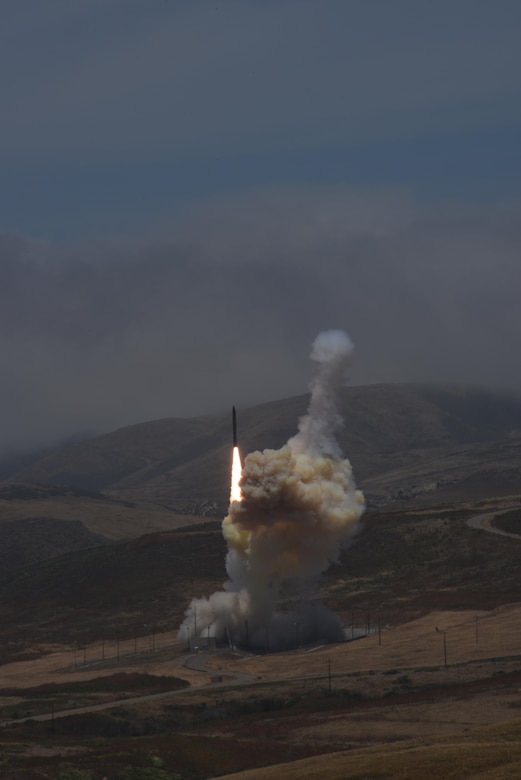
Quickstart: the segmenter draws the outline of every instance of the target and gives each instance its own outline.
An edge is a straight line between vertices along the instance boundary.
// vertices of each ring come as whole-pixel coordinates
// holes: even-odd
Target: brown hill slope
[[[376,385],[344,389],[339,403],[346,423],[338,437],[343,450],[352,461],[358,483],[374,503],[385,503],[395,498],[428,496],[434,492],[437,500],[462,497],[478,485],[484,495],[521,491],[521,437],[521,400],[470,388],[411,385]],[[68,446],[14,475],[15,480],[52,484],[74,485],[131,501],[144,500],[165,505],[184,513],[222,515],[227,507],[231,435],[229,414],[187,419],[165,419],[134,425],[88,441]],[[255,449],[281,446],[296,430],[299,417],[305,413],[308,396],[299,396],[239,411],[239,442],[243,454]],[[489,461],[496,463],[489,491],[486,487],[488,468],[482,466]]]
[[[44,561],[63,554],[97,546],[107,543],[107,539],[91,532],[78,520],[56,520],[48,518],[30,518],[0,524],[0,559],[1,563],[0,572],[2,577],[15,571],[37,562]]]
[[[0,578],[0,643],[91,641],[143,633],[145,624],[163,632],[178,627],[191,600],[220,590],[226,578],[225,563],[226,548],[218,521],[201,525],[67,554]],[[321,582],[321,599],[349,624],[354,611],[362,623],[370,611],[373,622],[379,614],[384,624],[404,622],[412,617],[435,610],[458,609],[489,609],[519,600],[518,576],[521,541],[468,527],[466,518],[485,507],[441,507],[424,510],[397,510],[368,514],[356,542],[341,554],[339,563],[328,570]]]
[[[206,519],[193,516],[180,515],[169,509],[141,502],[131,503],[72,487],[26,484],[10,484],[0,486],[0,580],[20,568],[64,554],[119,540],[141,536],[145,533],[170,530]]]
[[[107,541],[132,538],[156,531],[165,531],[199,521],[201,518],[179,514],[167,508],[142,502],[132,503],[75,487],[50,485],[19,483],[0,484],[0,526],[5,536],[11,527],[15,532],[15,526],[25,521],[36,520],[58,522],[72,520],[80,522],[90,532]],[[0,553],[0,564],[3,557]]]

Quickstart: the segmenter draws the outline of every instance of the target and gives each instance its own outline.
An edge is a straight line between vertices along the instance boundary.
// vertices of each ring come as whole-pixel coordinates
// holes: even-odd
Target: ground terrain
[[[521,776],[521,597],[519,583],[521,535],[521,402],[468,388],[387,385],[347,390],[340,399],[346,420],[340,443],[353,462],[357,482],[367,495],[369,506],[358,536],[320,581],[317,596],[341,617],[349,641],[335,645],[316,644],[286,653],[253,654],[248,648],[193,655],[176,631],[191,600],[223,588],[226,550],[219,525],[227,505],[230,450],[229,415],[145,423],[63,448],[10,473],[6,460],[1,465],[8,478],[0,487],[0,773],[1,780],[172,780],[196,780],[240,772],[244,780],[285,776],[299,778],[508,778]],[[239,412],[239,436],[243,451],[282,445],[294,431],[308,399],[304,396]],[[298,594],[287,591],[279,607],[292,608]]]
[[[141,623],[138,632],[122,621],[120,635],[107,638],[102,616],[105,609],[119,613],[119,607],[87,606],[93,595],[87,585],[75,591],[85,615],[92,610],[88,631],[80,642],[74,620],[61,622],[62,639],[58,644],[52,622],[40,624],[37,592],[48,607],[43,577],[48,564],[33,567],[38,587],[16,588],[19,611],[31,593],[34,627],[41,624],[39,641],[17,638],[0,667],[0,719],[4,724],[0,737],[6,778],[56,777],[67,767],[80,767],[94,778],[115,777],[129,766],[153,771],[152,759],[161,762],[162,770],[185,778],[210,777],[255,766],[265,766],[258,778],[270,776],[265,765],[302,759],[294,777],[417,777],[418,766],[424,766],[422,777],[440,777],[432,767],[452,756],[447,777],[516,777],[521,721],[516,720],[521,704],[521,604],[517,583],[520,540],[495,535],[466,523],[475,512],[490,509],[488,504],[386,512],[369,516],[357,542],[323,583],[322,597],[342,614],[349,638],[351,623],[370,631],[368,636],[347,643],[260,656],[222,651],[205,658],[202,672],[187,668],[187,646],[162,624]],[[183,593],[210,591],[218,584],[224,560],[216,555],[207,559],[204,579],[189,576],[189,564],[217,545],[219,534],[210,528],[180,530],[125,543],[117,557],[129,548],[156,553],[161,538],[182,540],[180,548],[162,544],[178,583],[190,578]],[[144,582],[144,602],[162,579],[147,583],[148,558],[130,560],[136,582]],[[81,574],[81,559],[118,548],[97,548],[56,559],[53,567],[71,561]],[[233,684],[234,673],[254,677],[245,684]],[[516,507],[518,495],[502,500],[502,508]],[[500,517],[511,523],[520,513],[513,508]],[[47,584],[61,579],[64,572],[57,568]],[[478,766],[491,769],[488,775],[478,775]]]
[[[226,577],[224,562],[226,549],[218,521],[209,522],[71,553],[22,569],[0,580],[0,639],[3,649],[0,655],[23,651],[27,644],[38,642],[75,642],[112,641],[146,633],[144,626],[154,626],[159,633],[179,625],[192,598],[207,595],[221,588]],[[368,513],[355,543],[342,552],[339,562],[322,577],[320,598],[348,624],[353,620],[363,625],[369,615],[374,626],[379,618],[384,623],[402,622],[433,610],[489,608],[518,600],[519,547],[507,537],[495,536],[467,526],[466,519],[491,505],[486,502],[403,510],[397,509]],[[515,506],[521,502],[520,496],[503,497],[501,507]]]
[[[345,388],[338,399],[345,424],[337,436],[342,448],[352,462],[358,482],[372,505],[387,505],[400,500],[451,501],[521,492],[521,399],[474,388],[428,385],[376,385]],[[223,516],[227,509],[231,438],[231,412],[189,419],[165,419],[133,425],[86,441],[68,445],[20,470],[15,463],[7,481],[67,485],[104,493],[108,497],[165,506],[183,514]],[[304,395],[238,410],[239,442],[243,454],[257,449],[281,447],[296,431],[298,419],[304,414],[310,397]]]

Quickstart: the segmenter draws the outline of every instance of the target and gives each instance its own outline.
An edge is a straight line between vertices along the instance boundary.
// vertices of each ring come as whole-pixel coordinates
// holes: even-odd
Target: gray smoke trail
[[[364,508],[363,494],[356,489],[349,461],[342,458],[334,433],[342,421],[336,407],[336,392],[345,380],[345,371],[354,346],[343,331],[329,331],[319,334],[312,347],[311,357],[317,364],[317,371],[311,385],[311,399],[307,414],[300,420],[298,433],[282,449],[251,453],[245,458],[240,485],[243,499],[231,503],[228,515],[223,522],[223,533],[228,545],[226,568],[229,578],[222,591],[207,598],[192,600],[179,633],[180,639],[196,632],[196,623],[218,639],[228,638],[235,643],[268,650],[291,647],[320,639],[334,641],[343,639],[343,632],[338,618],[317,601],[310,600],[317,578],[336,560],[347,539],[355,533]],[[306,594],[307,598],[292,612],[277,611],[277,601],[290,587]]]
[[[329,330],[319,334],[313,343],[310,357],[319,366],[310,387],[311,397],[307,415],[299,420],[299,433],[288,442],[294,452],[307,452],[314,454],[330,455],[335,458],[341,458],[341,450],[335,438],[335,432],[343,423],[337,408],[337,392],[345,383],[347,365],[354,349],[351,339],[343,330]]]

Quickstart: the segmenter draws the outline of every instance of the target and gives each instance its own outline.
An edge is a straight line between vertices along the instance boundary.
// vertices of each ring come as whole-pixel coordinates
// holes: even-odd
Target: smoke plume
[[[342,455],[334,433],[342,422],[335,403],[337,390],[345,381],[345,371],[354,346],[343,331],[330,330],[319,334],[312,345],[311,358],[318,366],[311,387],[311,398],[307,414],[300,420],[298,433],[280,449],[251,452],[245,459],[240,480],[240,500],[232,500],[222,527],[228,546],[226,568],[229,578],[222,591],[205,598],[192,601],[179,632],[179,638],[210,635],[219,640],[263,650],[283,649],[321,640],[336,641],[344,637],[339,619],[314,598],[316,583],[321,573],[337,560],[341,549],[355,532],[364,509],[363,494],[356,490],[350,463]],[[281,603],[297,597],[299,603],[291,609],[281,609]]]

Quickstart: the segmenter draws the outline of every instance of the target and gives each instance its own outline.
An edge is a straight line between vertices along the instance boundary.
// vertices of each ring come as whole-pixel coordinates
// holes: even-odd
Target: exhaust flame
[[[238,447],[234,447],[232,457],[231,483],[230,496],[230,505],[234,502],[240,502],[242,499],[242,495],[240,485],[242,467],[240,455]]]
[[[229,578],[222,591],[205,598],[192,601],[178,635],[182,639],[197,634],[196,625],[202,626],[216,639],[264,650],[284,649],[316,641],[337,641],[345,637],[337,617],[313,597],[318,576],[338,559],[341,549],[356,532],[364,507],[363,494],[356,490],[350,463],[343,458],[334,435],[341,421],[336,404],[336,391],[344,383],[346,367],[354,346],[343,331],[328,331],[318,335],[313,345],[311,357],[318,367],[311,385],[311,398],[307,414],[300,420],[298,433],[281,449],[250,453],[246,456],[242,470],[238,448],[234,448],[229,512],[223,523],[223,533],[228,545],[226,568]],[[296,593],[300,603],[292,610],[284,612],[277,608],[278,601]]]

